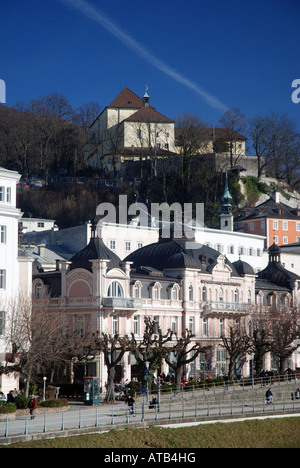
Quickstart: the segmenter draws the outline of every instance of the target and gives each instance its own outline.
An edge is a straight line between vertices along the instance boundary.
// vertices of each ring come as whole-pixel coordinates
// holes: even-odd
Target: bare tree
[[[250,348],[251,342],[249,334],[247,333],[244,321],[240,321],[240,323],[234,326],[230,326],[228,330],[221,336],[222,340],[222,347],[226,350],[229,357],[228,375],[230,379],[233,377],[234,367],[240,357],[247,352]]]
[[[169,348],[165,348],[164,353],[164,358],[167,363],[170,367],[174,368],[175,372],[175,380],[178,388],[180,386],[183,368],[188,364],[195,361],[199,354],[204,354],[207,358],[211,350],[211,346],[204,346],[199,342],[194,343],[191,347],[192,340],[194,336],[190,330],[186,330],[183,337],[179,337],[176,333],[176,344]],[[170,353],[174,353],[173,354],[176,360],[172,361],[170,358]]]
[[[236,133],[244,133],[246,129],[246,122],[245,115],[241,113],[241,111],[237,108],[232,108],[225,112],[222,118],[219,120],[221,124],[227,131],[227,139],[229,143],[230,159],[230,168],[234,167],[237,163],[240,155],[236,151],[235,145],[237,138]],[[236,156],[234,160],[234,155]]]
[[[271,350],[272,340],[271,333],[270,335],[269,319],[268,315],[260,311],[258,315],[257,314],[253,315],[251,322],[250,331],[250,346],[249,350],[254,354],[254,369],[257,376],[261,374],[263,367],[264,358],[265,354]]]
[[[279,361],[279,371],[282,375],[285,371],[286,360],[295,352],[300,345],[300,341],[299,310],[295,308],[286,308],[282,309],[277,307],[270,311],[270,315],[269,324],[270,322],[272,340],[270,349],[273,355],[277,357]]]
[[[142,341],[138,343],[133,335],[134,344],[133,350],[137,362],[144,375],[144,371],[146,370],[146,362],[149,362],[149,370],[151,377],[160,366],[164,355],[165,357],[165,348],[172,339],[173,334],[170,329],[165,333],[163,333],[158,323],[149,317],[145,317],[145,328]]]
[[[281,114],[274,112],[267,116],[258,115],[249,120],[249,133],[252,139],[253,145],[258,161],[258,177],[262,175],[264,169],[268,169],[268,173],[275,178],[285,180],[292,186],[297,186],[300,182],[299,166],[300,158],[300,146],[299,135],[297,132],[295,122],[291,119],[285,113]]]
[[[114,386],[115,380],[116,367],[120,364],[125,353],[131,350],[133,346],[133,342],[131,338],[126,335],[121,337],[119,334],[110,335],[103,332],[100,336],[97,332],[94,336],[95,336],[95,348],[98,352],[102,352],[104,356],[104,361],[107,368],[108,374],[105,401],[107,403],[115,402]]]

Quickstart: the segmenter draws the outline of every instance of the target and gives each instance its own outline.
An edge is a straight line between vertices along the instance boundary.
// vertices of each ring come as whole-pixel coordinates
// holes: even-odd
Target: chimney
[[[46,244],[39,244],[38,247],[38,255],[42,257],[44,257]]]
[[[273,193],[273,197],[272,195],[274,201],[276,202],[274,203],[280,203],[280,192],[276,191],[274,191]]]

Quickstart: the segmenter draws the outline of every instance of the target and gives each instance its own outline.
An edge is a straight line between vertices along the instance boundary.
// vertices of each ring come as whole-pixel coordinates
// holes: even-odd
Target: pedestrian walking
[[[134,403],[135,401],[131,395],[128,395],[126,399],[126,402],[130,410],[130,415],[131,413],[134,417]]]
[[[34,398],[32,397],[31,396],[28,406],[30,412],[31,418],[32,419],[34,419],[35,418],[34,413],[35,408],[36,410],[36,403]]]
[[[270,388],[269,388],[266,393],[266,398],[267,404],[269,404],[273,403],[273,395]]]

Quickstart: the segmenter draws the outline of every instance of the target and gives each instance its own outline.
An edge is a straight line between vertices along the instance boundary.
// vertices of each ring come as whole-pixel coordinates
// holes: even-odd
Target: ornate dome
[[[246,262],[242,261],[243,260],[239,260],[235,262],[233,262],[233,266],[234,266],[237,272],[240,276],[251,275],[255,275],[255,273],[251,265]]]
[[[97,237],[92,237],[88,245],[83,249],[77,253],[71,258],[71,262],[70,269],[72,270],[76,268],[83,268],[87,270],[92,271],[92,264],[89,260],[100,259],[109,260],[108,269],[116,268],[120,268],[120,258],[113,252],[104,244],[103,240]]]

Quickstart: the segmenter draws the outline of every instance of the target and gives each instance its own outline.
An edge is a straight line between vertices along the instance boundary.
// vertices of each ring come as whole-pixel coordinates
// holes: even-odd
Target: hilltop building
[[[153,173],[155,173],[155,166],[158,159],[168,159],[174,155],[174,121],[158,112],[150,103],[149,95],[146,91],[142,99],[129,89],[125,87],[118,96],[103,110],[90,127],[90,136],[84,148],[84,159],[87,166],[103,170],[107,173],[115,176],[123,170],[123,163],[140,162],[140,170],[142,174],[144,161],[150,160]]]
[[[279,192],[274,192],[273,196],[263,203],[253,208],[245,208],[241,215],[237,216],[234,221],[235,229],[247,233],[265,236],[265,248],[269,247],[274,243],[278,245],[286,245],[300,242],[300,208],[293,208],[281,202],[279,198]]]

